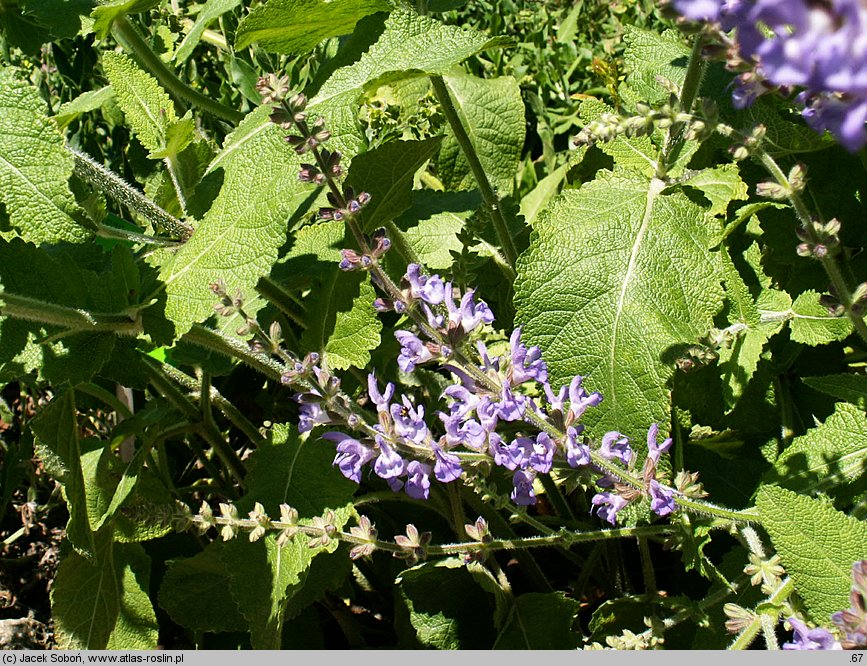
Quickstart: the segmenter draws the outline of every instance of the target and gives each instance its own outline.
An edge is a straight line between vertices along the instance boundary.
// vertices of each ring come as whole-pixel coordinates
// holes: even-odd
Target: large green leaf
[[[70,39],[75,37],[82,28],[82,18],[90,14],[95,3],[94,0],[19,0],[18,6],[27,14],[31,16],[50,33],[44,41],[51,41],[51,37],[58,39]]]
[[[483,33],[454,26],[448,26],[426,16],[420,16],[408,9],[395,9],[385,22],[385,28],[377,42],[364,52],[358,60],[333,72],[310,103],[310,110],[325,117],[331,130],[335,135],[335,144],[344,154],[353,155],[365,145],[357,121],[357,100],[366,84],[377,87],[394,79],[445,73],[453,66],[482,50],[504,44],[503,40],[487,38]]]
[[[852,563],[863,558],[867,550],[867,524],[834,509],[827,500],[810,498],[776,486],[764,486],[757,495],[760,518],[796,587],[813,619],[818,623],[827,624],[832,613],[848,607]]]
[[[296,175],[300,163],[298,157],[283,141],[284,131],[267,121],[270,107],[260,107],[247,116],[211,164],[208,172],[215,177],[222,175],[223,185],[218,196],[189,240],[175,253],[166,253],[161,271],[167,292],[166,316],[175,323],[179,334],[187,331],[192,324],[202,321],[212,314],[215,298],[208,286],[221,277],[231,290],[240,289],[249,298],[259,278],[268,274],[277,258],[279,248],[286,242],[289,219],[311,195],[310,187],[299,182]]]
[[[438,192],[430,190],[418,190],[413,192],[413,205],[394,223],[403,231],[404,237],[423,265],[433,270],[451,269],[453,261],[451,252],[460,253],[464,245],[458,237],[469,217],[481,206],[481,198],[477,191],[469,192]]]
[[[91,235],[82,225],[83,213],[77,206],[67,182],[73,171],[73,157],[65,150],[63,139],[52,120],[45,116],[45,105],[31,84],[16,79],[15,69],[0,69],[0,203],[4,204],[11,224],[23,238],[34,243],[67,241],[80,243]]]
[[[400,596],[409,616],[409,621],[418,639],[424,646],[447,650],[466,649],[490,649],[496,636],[491,619],[495,609],[494,598],[481,588],[460,560],[454,558],[433,562],[427,562],[402,572],[397,581]]]
[[[347,179],[347,184],[353,187],[356,192],[365,191],[371,195],[370,201],[364,209],[363,216],[365,230],[370,231],[396,218],[409,208],[412,202],[414,177],[416,173],[435,153],[441,142],[441,137],[420,141],[394,141],[358,156],[353,160]]]
[[[241,511],[250,510],[256,501],[261,502],[270,516],[279,516],[279,505],[285,503],[297,509],[302,523],[309,524],[311,519],[330,509],[335,511],[338,529],[347,521],[352,510],[349,502],[357,486],[332,469],[333,449],[329,444],[314,439],[300,440],[294,430],[277,424],[273,432],[273,443],[258,447],[253,462],[253,468],[246,482],[248,493],[238,505]],[[276,535],[272,533],[253,543],[238,538],[224,545],[220,556],[230,574],[232,595],[249,624],[253,647],[257,649],[279,649],[287,602],[293,594],[299,594],[313,558],[322,553],[333,552],[339,543],[335,541],[324,547],[310,548],[306,537],[300,536],[280,548]]]
[[[838,317],[830,315],[828,311],[820,302],[820,295],[812,290],[801,293],[795,300],[792,306],[791,334],[794,341],[803,343],[811,346],[815,346],[845,339],[852,333],[853,327],[851,320],[844,316]]]
[[[31,422],[31,427],[42,450],[38,452],[52,475],[62,483],[69,513],[69,520],[67,526],[67,537],[75,549],[90,556],[94,553],[94,539],[89,519],[84,477],[81,464],[76,404],[74,391],[70,389],[55,397]]]
[[[528,593],[517,597],[506,624],[500,633],[494,646],[495,649],[526,650],[558,649],[563,650],[573,650],[579,645],[579,634],[572,630],[572,624],[577,613],[579,604],[576,600],[565,597],[562,593]]]
[[[669,416],[669,390],[667,383],[673,372],[672,350],[696,340],[713,325],[713,317],[723,303],[718,258],[708,249],[718,244],[720,229],[712,217],[678,190],[663,194],[664,183],[635,175],[606,173],[578,190],[567,190],[537,219],[529,248],[519,259],[515,301],[518,319],[528,343],[539,345],[549,366],[552,385],[557,388],[577,374],[587,375],[587,389],[601,391],[605,400],[585,416],[599,435],[606,430],[618,430],[636,439],[654,422],[667,423]]]
[[[361,18],[370,14],[391,9],[391,5],[385,0],[268,0],[265,4],[255,7],[239,24],[235,38],[235,49],[242,49],[256,42],[266,51],[288,54],[302,54],[311,50],[326,38],[350,33]]]
[[[823,424],[811,429],[804,435],[796,438],[775,462],[774,466],[764,481],[775,483],[800,493],[811,493],[819,491],[831,491],[838,487],[863,478],[867,461],[867,416],[862,409],[846,403],[838,403],[836,411]]]
[[[109,528],[99,535],[96,557],[90,561],[77,553],[68,554],[60,564],[51,594],[53,619],[55,623],[57,644],[62,649],[157,649],[157,622],[148,594],[150,571],[150,559],[139,544],[121,544],[112,542],[112,534]]]
[[[333,369],[345,370],[350,367],[363,368],[370,362],[370,352],[379,346],[382,324],[373,306],[373,302],[376,297],[376,291],[368,281],[364,281],[359,284],[358,293],[352,300],[351,308],[347,311],[335,311],[334,327],[324,346],[324,355],[327,365]],[[340,299],[336,296],[325,300],[336,302]],[[338,275],[335,285],[341,282]],[[320,298],[326,295],[321,293]]]
[[[518,83],[513,77],[501,77],[493,79],[483,79],[461,73],[455,73],[443,77],[460,119],[477,153],[485,172],[493,186],[505,194],[510,194],[523,148],[525,131],[524,105]],[[449,129],[441,150],[438,162],[438,175],[447,189],[471,189],[475,187],[475,181],[467,161],[453,134]]]
[[[620,94],[630,104],[637,102],[658,103],[667,99],[669,94],[658,82],[657,77],[663,77],[679,86],[684,82],[690,50],[684,43],[680,33],[671,29],[661,33],[627,25],[623,37],[626,46],[623,56],[624,62],[628,70],[627,84],[620,89]]]

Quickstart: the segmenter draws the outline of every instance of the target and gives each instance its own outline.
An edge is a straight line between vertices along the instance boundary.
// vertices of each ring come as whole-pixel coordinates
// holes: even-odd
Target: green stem
[[[393,221],[389,221],[384,224],[388,237],[392,242],[394,248],[403,258],[408,263],[422,264],[418,256],[409,244],[406,239],[403,231],[398,228]]]
[[[212,99],[193,89],[178,78],[161,60],[126,16],[122,16],[114,20],[112,27],[112,34],[127,50],[131,51],[139,61],[161,84],[175,100],[191,104],[212,115],[236,124],[244,118],[243,114]]]
[[[469,165],[484,201],[490,212],[496,233],[511,272],[509,279],[515,280],[514,268],[517,260],[517,251],[512,238],[499,200],[486,174],[473,144],[462,122],[443,78],[438,75],[434,75],[429,77],[439,103],[465,158]]]
[[[165,247],[174,247],[181,244],[178,240],[170,238],[161,238],[133,232],[103,224],[98,224],[96,236],[103,238],[120,240],[138,244]]]
[[[238,339],[226,335],[222,333],[197,324],[192,327],[183,337],[184,341],[209,349],[227,357],[237,359],[270,378],[279,381],[286,369],[284,365],[273,359],[266,354],[251,351],[248,346]]]
[[[728,650],[747,650],[762,628],[763,621],[760,615],[757,615],[749,625],[741,631],[741,632],[729,646]],[[794,590],[794,584],[791,578],[786,578],[774,592],[769,596],[764,605],[771,607],[778,606],[789,597]]]
[[[84,383],[76,386],[75,391],[83,393],[99,400],[105,404],[111,407],[123,418],[128,418],[132,417],[132,413],[126,405],[113,394],[100,386],[92,383]]]
[[[684,113],[690,113],[696,98],[705,69],[705,61],[701,54],[704,39],[699,33],[694,42],[679,100],[680,110]],[[663,172],[658,176],[663,177],[672,163],[677,160],[677,155],[683,145],[683,134],[685,123],[677,122],[670,127],[659,163],[659,169]]]
[[[193,227],[171,215],[148,198],[122,178],[97,162],[90,156],[73,148],[69,148],[74,158],[74,172],[76,176],[93,185],[119,203],[142,216],[155,227],[160,228],[182,240],[188,239],[193,234]]]
[[[89,312],[83,309],[62,306],[22,296],[0,292],[0,313],[15,318],[63,327],[73,332],[100,331],[112,332],[121,335],[138,335],[143,329],[137,312],[123,313],[101,313]]]

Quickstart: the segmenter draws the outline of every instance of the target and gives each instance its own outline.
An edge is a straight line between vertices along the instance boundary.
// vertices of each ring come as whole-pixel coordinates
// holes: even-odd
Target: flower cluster
[[[846,649],[862,649],[867,647],[867,560],[855,561],[852,567],[852,576],[853,580],[850,595],[851,608],[832,614],[831,620],[844,637],[842,641],[842,647]]]
[[[803,114],[808,123],[818,131],[830,131],[852,152],[867,144],[867,3],[863,0],[829,0],[821,2],[810,0],[673,0],[674,8],[689,20],[717,22],[724,31],[735,29],[737,35],[732,54],[756,68],[742,72],[734,98],[736,106],[747,107],[758,94],[772,87],[796,87],[802,90],[797,100],[805,106]]]
[[[351,426],[355,434],[333,431],[322,436],[337,445],[335,464],[346,477],[360,483],[367,465],[393,489],[416,499],[428,499],[432,482],[449,483],[461,478],[467,461],[487,460],[512,473],[511,499],[518,505],[536,504],[534,481],[539,474],[548,474],[557,462],[565,467],[586,469],[598,476],[598,491],[591,501],[594,513],[614,525],[619,511],[643,494],[649,497],[651,510],[662,517],[675,510],[675,491],[659,482],[656,471],[661,456],[671,446],[671,438],[658,444],[658,427],[654,424],[648,432],[648,453],[644,462],[643,491],[623,483],[594,463],[593,455],[631,470],[636,458],[627,438],[618,432],[608,432],[593,450],[582,435],[581,416],[603,400],[599,392],[587,392],[579,375],[555,392],[548,380],[548,370],[538,347],[527,347],[521,340],[521,328],[512,333],[506,353],[495,358],[481,340],[469,345],[471,334],[494,321],[493,311],[470,290],[462,294],[438,275],[424,275],[419,265],[411,264],[394,299],[378,299],[377,308],[420,313],[417,331],[399,330],[395,334],[401,346],[397,364],[406,373],[425,363],[438,362],[457,380],[442,393],[447,407],[426,420],[426,409],[407,395],[399,395],[393,382],[381,388],[373,372],[368,376],[367,397],[377,413],[377,423],[371,426],[355,415],[353,424],[329,405],[329,384],[336,387],[336,378],[327,376],[319,367],[311,369],[317,388],[295,395],[302,407],[299,428],[305,432],[324,422]]]

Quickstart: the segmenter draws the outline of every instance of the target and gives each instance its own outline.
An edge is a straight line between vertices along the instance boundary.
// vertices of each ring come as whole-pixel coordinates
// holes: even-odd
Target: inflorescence
[[[523,506],[536,504],[535,479],[557,467],[587,470],[595,477],[598,491],[591,500],[592,512],[613,525],[620,510],[641,497],[649,497],[650,509],[659,516],[669,515],[676,509],[676,497],[701,496],[693,475],[680,474],[675,488],[665,484],[657,463],[671,445],[671,438],[658,443],[658,425],[651,425],[647,438],[647,451],[640,476],[633,473],[637,457],[626,436],[618,432],[607,432],[596,447],[583,435],[582,414],[602,401],[600,392],[587,392],[579,375],[557,390],[548,382],[548,370],[538,347],[527,347],[521,340],[520,327],[511,334],[507,353],[495,357],[478,334],[495,321],[493,311],[470,290],[464,292],[438,275],[426,275],[419,264],[410,263],[399,285],[394,283],[378,262],[391,245],[382,229],[369,237],[361,233],[359,218],[370,195],[353,193],[341,186],[340,155],[322,147],[331,136],[322,119],[309,120],[303,95],[290,95],[285,79],[272,76],[260,78],[259,89],[265,102],[275,104],[272,121],[296,132],[285,139],[300,154],[312,154],[312,161],[301,165],[300,180],[327,187],[331,207],[319,211],[320,219],[344,220],[360,247],[342,250],[341,270],[365,270],[384,295],[373,304],[377,310],[401,313],[415,326],[395,333],[401,348],[396,362],[403,372],[413,372],[417,366],[436,362],[456,380],[443,393],[447,408],[430,414],[409,395],[398,395],[395,384],[388,382],[383,389],[372,372],[368,378],[367,394],[377,418],[359,412],[357,404],[340,390],[340,379],[323,367],[316,353],[294,361],[282,381],[296,388],[295,400],[300,404],[299,430],[306,433],[321,425],[339,426],[349,431],[329,430],[322,437],[336,445],[335,464],[346,477],[360,484],[366,465],[395,491],[403,491],[414,499],[428,499],[433,481],[449,484],[485,462],[512,472],[511,500]],[[258,348],[274,346],[259,340]]]
[[[867,143],[867,86],[867,2],[863,0],[829,0],[820,2],[809,0],[673,0],[673,7],[687,20],[708,22],[708,30],[726,48],[729,67],[740,73],[733,96],[735,107],[747,107],[761,94],[772,89],[798,89],[797,101],[804,106],[803,116],[815,130],[832,132],[849,151],[856,151]],[[728,36],[734,30],[734,39]]]

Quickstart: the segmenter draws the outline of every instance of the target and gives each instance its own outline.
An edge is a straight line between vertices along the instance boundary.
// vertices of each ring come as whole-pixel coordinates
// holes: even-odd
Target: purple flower
[[[407,495],[415,499],[428,499],[430,486],[430,481],[431,467],[418,461],[414,460],[408,463],[406,471],[407,477],[405,488]]]
[[[591,515],[595,507],[598,516],[612,525],[616,525],[617,513],[628,505],[628,501],[619,495],[606,491],[607,492],[597,493],[591,500]]]
[[[424,408],[421,404],[416,408],[405,394],[402,398],[402,406],[397,404],[392,404],[390,408],[391,415],[394,421],[395,430],[399,435],[416,443],[420,443],[424,440],[428,433],[428,429],[424,420]]]
[[[444,451],[435,443],[432,447],[436,460],[434,467],[434,475],[440,482],[447,483],[455,480],[459,478],[462,472],[460,460],[456,455]]]
[[[852,570],[853,583],[850,592],[850,608],[832,614],[831,619],[834,624],[842,633],[844,637],[843,644],[844,649],[853,649],[867,647],[867,560],[861,560],[853,563]]]
[[[670,449],[673,440],[669,438],[664,439],[662,443],[657,446],[657,439],[659,430],[658,425],[654,423],[649,429],[647,436],[648,458],[653,462],[654,466],[658,464],[661,455]]]
[[[368,462],[374,458],[375,453],[370,449],[357,440],[344,433],[338,432],[329,432],[324,434],[323,438],[337,443],[337,454],[333,462],[345,477],[359,483],[361,482],[361,469]]]
[[[591,461],[590,448],[585,444],[579,443],[578,438],[583,431],[583,426],[574,427],[568,426],[566,434],[566,458],[569,465],[574,468],[589,465]]]
[[[649,491],[651,499],[651,511],[662,517],[670,514],[675,510],[676,506],[674,499],[674,493],[672,489],[663,486],[653,478],[649,485]]]
[[[453,446],[458,444],[462,444],[470,448],[477,450],[481,450],[484,446],[486,442],[488,434],[480,423],[472,419],[461,422],[459,414],[451,415],[447,415],[443,412],[439,412],[439,417],[444,423],[446,434],[446,441]]]
[[[495,464],[502,466],[510,470],[523,469],[527,468],[529,464],[529,458],[533,451],[533,440],[526,437],[519,437],[514,440],[508,445],[503,444],[499,436],[492,434],[490,437],[490,443],[491,451]]]
[[[783,650],[840,650],[842,647],[828,630],[820,628],[808,629],[806,625],[795,617],[791,617],[787,621],[792,627],[794,633],[793,642],[789,642],[785,643],[781,646]]]
[[[443,394],[452,400],[449,404],[449,413],[462,419],[471,414],[478,404],[480,399],[477,395],[460,384],[456,384],[446,388]]]
[[[510,496],[515,503],[520,506],[534,505],[536,502],[536,497],[533,490],[533,483],[535,476],[535,472],[520,470],[515,472],[513,479],[514,488]]]
[[[607,432],[603,437],[598,453],[608,460],[618,459],[623,463],[628,465],[633,455],[628,443],[629,439],[617,431]]]
[[[298,431],[301,433],[308,432],[318,425],[332,423],[332,419],[322,407],[319,402],[301,402],[299,410],[299,414]]]
[[[463,295],[459,306],[456,306],[451,295],[451,283],[447,283],[445,289],[446,293],[445,302],[448,310],[449,330],[462,328],[464,334],[468,334],[482,323],[489,324],[494,321],[493,313],[483,301],[475,302],[474,297],[475,290],[470,290]]]
[[[520,420],[524,414],[526,403],[526,398],[519,394],[514,394],[511,390],[508,385],[503,385],[501,393],[501,400],[496,404],[497,408],[497,415],[505,421],[513,421]]]
[[[528,458],[528,462],[530,467],[540,473],[547,473],[551,470],[555,448],[555,444],[548,434],[540,431],[532,445],[532,449]]]
[[[445,285],[442,279],[437,275],[428,276],[421,274],[421,267],[417,264],[413,263],[408,266],[406,275],[409,283],[412,297],[433,305],[436,305],[443,302],[445,295]]]
[[[520,342],[521,332],[520,326],[512,334],[510,340],[511,367],[510,372],[510,382],[513,387],[531,379],[544,384],[548,378],[547,367],[541,356],[541,351],[539,347],[535,346],[528,348]]]
[[[722,4],[722,0],[674,0],[674,5],[677,11],[687,19],[697,21],[715,21],[719,16]]]
[[[377,435],[376,440],[381,452],[374,463],[374,470],[376,474],[382,478],[387,479],[399,477],[404,474],[406,467],[406,462],[388,443],[383,437]]]
[[[601,403],[603,398],[601,394],[597,392],[588,394],[582,385],[583,377],[576,375],[571,381],[568,389],[568,393],[570,402],[569,412],[566,416],[566,423],[569,424],[580,419],[584,412],[590,407],[594,407]]]
[[[498,404],[493,402],[488,396],[482,398],[476,408],[476,413],[483,428],[490,433],[494,431],[498,422],[499,410]]]
[[[390,401],[394,394],[395,386],[392,382],[388,382],[383,393],[379,392],[376,379],[374,373],[368,374],[368,394],[373,403],[376,404],[378,412],[388,412],[388,406]]]
[[[418,364],[424,363],[434,358],[433,354],[421,340],[411,332],[400,330],[395,332],[395,336],[401,344],[401,349],[398,359],[398,365],[403,372],[412,372]]]

